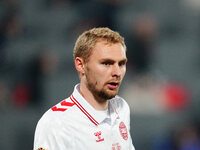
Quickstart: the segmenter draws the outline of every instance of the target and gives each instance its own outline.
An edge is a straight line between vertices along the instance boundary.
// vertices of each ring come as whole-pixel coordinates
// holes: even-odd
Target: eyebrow
[[[116,61],[110,58],[104,58],[106,59],[101,59],[100,62],[106,62],[106,61],[110,62],[114,62]],[[120,62],[127,62],[128,60],[129,59],[125,58],[119,61]]]

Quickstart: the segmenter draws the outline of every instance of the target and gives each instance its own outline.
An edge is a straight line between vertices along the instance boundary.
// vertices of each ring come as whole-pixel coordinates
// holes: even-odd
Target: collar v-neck
[[[94,109],[80,93],[79,91],[80,87],[80,84],[77,84],[74,89],[74,91],[70,97],[70,98],[83,113],[97,126],[98,125],[106,119],[108,119],[108,116],[104,115],[99,114],[101,113],[95,113],[98,111]],[[112,119],[117,118],[117,113],[114,105],[110,104],[111,103],[111,99],[109,102],[108,109],[108,111],[110,115],[111,118],[109,119],[114,118]]]

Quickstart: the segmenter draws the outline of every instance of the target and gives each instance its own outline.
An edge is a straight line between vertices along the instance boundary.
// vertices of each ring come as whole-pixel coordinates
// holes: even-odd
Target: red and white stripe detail
[[[62,111],[63,112],[69,108],[67,107],[71,107],[75,104],[71,102],[68,102],[65,100],[61,102],[57,105],[51,108],[53,112],[54,111]]]
[[[70,98],[77,106],[91,121],[97,126],[99,123],[88,113],[78,101],[74,98],[73,93],[70,97]]]

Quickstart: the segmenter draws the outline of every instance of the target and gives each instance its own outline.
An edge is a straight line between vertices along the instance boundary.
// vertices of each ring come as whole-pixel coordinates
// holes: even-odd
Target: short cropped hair
[[[89,61],[89,58],[92,53],[92,49],[93,50],[95,46],[98,41],[106,41],[106,42],[115,44],[116,43],[120,43],[124,48],[126,52],[126,46],[124,40],[124,39],[119,33],[112,30],[108,28],[104,27],[100,27],[98,28],[94,28],[84,32],[79,36],[75,44],[73,53],[74,61],[76,57],[81,57],[85,63]]]

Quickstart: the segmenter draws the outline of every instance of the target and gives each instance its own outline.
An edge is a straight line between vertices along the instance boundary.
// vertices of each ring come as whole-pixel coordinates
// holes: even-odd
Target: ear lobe
[[[75,60],[75,65],[76,69],[80,74],[84,74],[85,73],[84,68],[84,63],[82,58],[78,57],[76,57]]]

